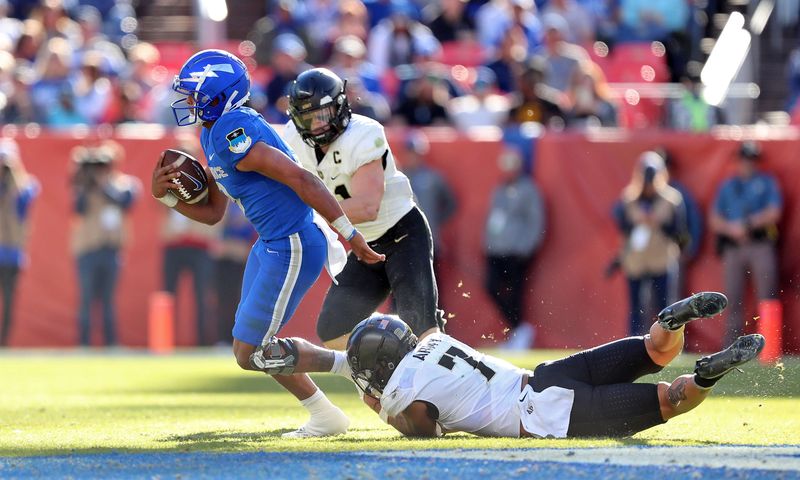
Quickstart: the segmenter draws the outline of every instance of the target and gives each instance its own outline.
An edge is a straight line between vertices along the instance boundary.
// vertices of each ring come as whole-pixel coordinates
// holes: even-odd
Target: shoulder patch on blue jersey
[[[246,152],[250,148],[252,141],[250,137],[245,134],[244,128],[239,127],[232,131],[226,135],[229,145],[228,147],[231,152],[239,154]]]

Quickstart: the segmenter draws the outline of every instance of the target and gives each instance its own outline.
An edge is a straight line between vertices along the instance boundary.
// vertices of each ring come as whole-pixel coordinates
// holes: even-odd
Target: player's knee
[[[299,352],[293,338],[276,338],[270,343],[256,349],[249,358],[250,370],[262,371],[269,375],[289,375],[293,374],[299,359]]]
[[[237,351],[235,355],[237,363],[242,369],[247,370],[252,370],[251,362],[250,357],[251,359],[252,352]]]
[[[675,416],[677,413],[675,409],[676,405],[671,402],[669,398],[669,390],[671,383],[662,381],[657,384],[657,389],[660,408],[663,420],[667,420]]]

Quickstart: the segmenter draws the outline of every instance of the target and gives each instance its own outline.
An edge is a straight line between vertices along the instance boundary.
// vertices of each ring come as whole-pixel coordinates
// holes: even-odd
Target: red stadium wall
[[[532,267],[527,299],[527,318],[538,326],[536,347],[587,347],[626,334],[627,290],[621,275],[605,280],[603,270],[620,244],[610,216],[611,206],[627,181],[639,152],[663,144],[676,157],[677,177],[688,186],[706,212],[719,182],[731,172],[735,140],[683,134],[611,131],[589,137],[577,134],[549,134],[538,141],[535,174],[546,199],[548,221],[545,242]],[[26,166],[40,181],[44,190],[31,211],[30,266],[21,276],[11,345],[20,347],[71,346],[77,342],[77,279],[75,263],[68,246],[72,202],[69,184],[69,151],[73,146],[93,141],[49,134],[31,138],[17,138]],[[456,216],[443,230],[443,270],[439,280],[442,305],[448,311],[450,333],[470,343],[488,346],[502,338],[504,325],[483,289],[484,262],[480,246],[489,196],[499,176],[494,161],[502,146],[496,141],[468,139],[447,129],[428,130],[431,143],[430,162],[446,176],[461,203]],[[150,171],[160,151],[172,145],[169,138],[150,140],[118,138],[128,155],[122,169],[142,179],[144,190],[132,212],[133,236],[126,250],[117,296],[120,341],[127,346],[146,346],[148,296],[161,285],[161,259],[159,233],[164,208],[149,196]],[[785,211],[781,227],[781,299],[784,303],[785,347],[792,352],[800,351],[800,303],[798,291],[800,222],[796,217],[800,200],[800,166],[793,154],[800,150],[800,140],[794,132],[790,138],[764,139],[765,167],[778,175],[785,197]],[[722,288],[720,263],[713,253],[713,241],[707,230],[701,253],[688,272],[688,288],[693,291]],[[328,281],[324,273],[283,333],[316,339],[314,324]],[[691,326],[690,346],[703,351],[719,347],[723,322],[719,318]],[[194,339],[189,302],[183,300],[177,331],[178,345],[191,345]],[[399,132],[390,132],[390,140],[400,139]]]

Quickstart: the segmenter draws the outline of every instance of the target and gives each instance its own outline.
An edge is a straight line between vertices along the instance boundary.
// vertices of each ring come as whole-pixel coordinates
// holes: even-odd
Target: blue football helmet
[[[240,107],[249,99],[250,79],[246,66],[239,58],[225,51],[211,49],[198,52],[187,60],[174,79],[172,89],[185,97],[175,101],[171,104],[178,126],[194,125],[199,117],[202,121],[215,121],[225,112]]]

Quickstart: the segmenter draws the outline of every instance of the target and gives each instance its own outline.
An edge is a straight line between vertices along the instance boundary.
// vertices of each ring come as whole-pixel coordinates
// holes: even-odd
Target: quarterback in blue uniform
[[[258,113],[243,105],[249,99],[250,79],[246,67],[239,59],[225,51],[205,49],[188,59],[174,80],[173,89],[183,97],[171,104],[179,126],[202,122],[201,143],[208,163],[209,193],[207,203],[187,204],[166,193],[178,187],[170,181],[178,176],[172,165],[162,167],[160,160],[153,174],[152,191],[154,197],[187,217],[200,222],[214,224],[223,219],[228,197],[240,207],[259,235],[249,255],[244,275],[241,299],[235,318],[233,348],[238,364],[244,369],[265,372],[294,394],[309,411],[311,418],[307,424],[284,436],[302,437],[338,434],[346,431],[349,421],[342,411],[332,404],[304,372],[325,371],[349,375],[344,354],[319,348],[301,339],[275,337],[282,326],[290,319],[303,296],[326,266],[332,278],[344,267],[344,249],[321,215],[349,241],[355,255],[367,263],[382,261],[384,257],[375,253],[349,221],[336,200],[317,177],[299,166],[292,151]]]

